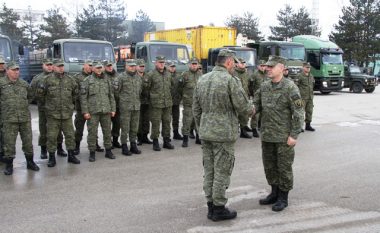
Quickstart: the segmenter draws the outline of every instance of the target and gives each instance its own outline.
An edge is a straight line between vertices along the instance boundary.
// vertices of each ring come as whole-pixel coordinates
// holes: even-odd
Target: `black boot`
[[[174,149],[174,147],[170,142],[170,138],[164,138],[163,148],[170,149]]]
[[[113,148],[121,148],[121,145],[118,140],[118,137],[115,137],[114,135],[112,143]]]
[[[253,129],[249,128],[249,126],[245,126],[244,129],[248,132],[252,132],[252,130]]]
[[[161,151],[161,150],[158,139],[153,139],[153,150],[156,151]]]
[[[122,144],[122,154],[128,156],[132,155],[132,153],[130,152],[127,144]]]
[[[98,143],[97,141],[96,146],[96,152],[104,152],[104,150]]]
[[[260,199],[259,202],[260,205],[266,205],[273,204],[277,201],[278,197],[278,186],[276,185],[271,185],[272,189],[270,194],[266,197],[264,199]]]
[[[188,135],[183,135],[183,140],[182,147],[188,147],[188,138],[189,140]]]
[[[142,145],[143,144],[142,139],[143,136],[140,134],[138,134],[137,137],[137,145]]]
[[[6,164],[4,171],[4,174],[7,175],[12,175],[13,173],[13,158],[3,158],[3,160]]]
[[[252,136],[256,138],[260,137],[259,136],[258,132],[256,128],[252,129]]]
[[[96,158],[95,157],[95,151],[90,151],[89,160],[89,162],[95,162]]]
[[[77,141],[76,144],[74,151],[73,150],[74,155],[78,155],[80,152],[80,141]]]
[[[154,143],[150,140],[149,139],[147,135],[148,134],[143,134],[142,141],[142,143],[148,144],[152,144]]]
[[[207,218],[210,219],[212,218],[213,212],[213,203],[211,202],[207,202],[208,209]]]
[[[26,159],[27,169],[35,171],[39,171],[40,169],[37,164],[33,161],[33,156],[26,156]]]
[[[47,147],[45,146],[41,146],[41,151],[40,158],[43,159],[47,159],[48,158],[47,153]]]
[[[68,150],[68,163],[79,164],[80,164],[80,160],[79,159],[75,157],[74,152],[73,150]]]
[[[195,143],[201,145],[202,144],[200,138],[199,139],[199,135],[200,134],[196,133],[196,139]]]
[[[237,214],[238,213],[234,210],[230,210],[224,206],[216,206],[214,205],[213,209],[213,213],[211,218],[214,222],[215,221],[227,220],[236,218]]]
[[[131,142],[130,145],[131,146],[130,151],[131,152],[134,154],[141,154],[141,150],[138,149],[136,142]]]
[[[57,146],[57,155],[62,157],[66,157],[68,156],[66,152],[63,150],[62,143],[58,143]]]
[[[272,207],[272,210],[278,212],[278,211],[282,211],[284,209],[288,206],[288,191],[283,191],[280,189],[279,188],[278,197],[278,198],[276,202]]]
[[[315,130],[311,125],[311,123],[306,123],[306,125],[305,130],[310,131],[315,131]]]
[[[107,158],[111,159],[115,159],[116,158],[112,152],[112,150],[110,149],[106,149],[105,156]]]
[[[252,138],[252,136],[250,136],[246,130],[245,130],[243,126],[241,129],[240,127],[240,138]]]
[[[50,153],[49,151],[49,159],[47,165],[49,167],[54,167],[56,164],[55,151],[54,153]]]
[[[194,139],[195,139],[195,137],[194,130],[190,130],[189,138]]]
[[[176,130],[173,130],[173,139],[179,140],[183,140],[183,139],[182,135],[179,134],[178,129],[174,129]]]

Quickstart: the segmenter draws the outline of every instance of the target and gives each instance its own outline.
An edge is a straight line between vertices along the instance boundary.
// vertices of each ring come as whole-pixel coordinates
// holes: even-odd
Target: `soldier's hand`
[[[287,145],[291,146],[295,146],[297,141],[297,140],[293,138],[290,136],[289,136],[287,141]]]
[[[86,114],[83,114],[85,120],[89,120],[91,117],[92,116],[88,113],[84,113]]]
[[[111,117],[114,117],[116,113],[114,112],[112,112],[110,113]]]

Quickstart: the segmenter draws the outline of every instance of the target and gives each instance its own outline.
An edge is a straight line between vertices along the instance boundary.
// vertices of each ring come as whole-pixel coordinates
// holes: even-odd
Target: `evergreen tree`
[[[136,18],[132,21],[132,30],[131,34],[128,38],[130,42],[140,42],[144,40],[144,33],[147,32],[155,31],[156,30],[155,26],[152,22],[147,14],[140,9],[136,14]]]
[[[0,25],[1,33],[6,35],[10,37],[13,40],[21,41],[23,37],[23,32],[22,28],[18,27],[17,24],[20,20],[20,16],[12,9],[7,7],[5,3],[3,3],[3,6],[0,12]]]
[[[262,39],[261,33],[258,29],[258,18],[254,17],[253,13],[249,12],[244,12],[243,16],[239,16],[235,15],[234,16],[230,16],[225,23],[226,26],[231,27],[235,27],[237,30],[237,34],[241,33],[246,36],[250,39],[258,41],[258,40]]]
[[[286,40],[292,36],[293,35],[292,28],[292,24],[293,10],[291,6],[287,4],[286,4],[283,10],[281,8],[277,14],[277,19],[279,23],[279,26],[270,26],[270,29],[272,34],[269,38],[273,40]]]
[[[119,38],[126,34],[127,28],[124,23],[126,19],[125,8],[123,5],[122,1],[118,0],[99,0],[98,9],[100,13],[104,18],[104,34],[105,40],[115,43],[117,40]]]

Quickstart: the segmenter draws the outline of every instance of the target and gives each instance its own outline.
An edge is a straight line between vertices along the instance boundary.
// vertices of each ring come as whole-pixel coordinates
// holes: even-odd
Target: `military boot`
[[[74,155],[78,155],[80,152],[80,141],[76,141],[76,145],[74,151],[73,150]]]
[[[134,141],[130,143],[130,152],[132,152],[134,154],[141,154],[141,150],[139,150],[135,141]]]
[[[64,150],[62,146],[62,143],[58,143],[57,146],[57,155],[62,157],[66,157],[68,156],[66,152]]]
[[[56,164],[55,152],[51,153],[49,151],[49,159],[47,165],[49,167],[54,167]]]
[[[196,138],[195,143],[201,145],[202,144],[200,138],[199,139],[199,135],[200,134],[196,133]]]
[[[45,146],[41,146],[41,151],[40,158],[43,159],[47,159],[48,158],[47,153],[47,147]]]
[[[252,136],[256,138],[260,137],[259,136],[258,132],[256,128],[252,129]]]
[[[98,143],[97,141],[96,143],[96,152],[104,152],[104,150]]]
[[[188,139],[189,141],[188,135],[183,135],[183,140],[182,147],[188,147]]]
[[[194,130],[190,130],[189,138],[191,139],[195,139],[195,137]]]
[[[253,137],[249,135],[247,131],[246,131],[244,127],[243,127],[241,128],[240,129],[240,138],[251,138]]]
[[[152,144],[153,142],[150,140],[149,139],[147,135],[148,134],[143,134],[142,141],[142,143],[148,144]]]
[[[118,140],[118,137],[113,136],[115,137],[113,137],[112,146],[114,148],[121,148],[121,145]]]
[[[7,175],[12,175],[13,173],[13,158],[3,158],[3,160],[6,164],[4,171],[4,174]]]
[[[311,123],[306,123],[306,125],[305,130],[310,131],[315,131],[315,130],[311,125]]]
[[[74,151],[72,150],[68,150],[68,163],[79,164],[80,164],[80,160],[77,158],[76,157],[74,154]]]
[[[153,139],[153,150],[156,151],[161,151],[161,150],[158,139]]]
[[[271,193],[268,196],[263,199],[260,199],[259,202],[260,205],[266,205],[273,204],[277,201],[278,195],[278,186],[276,185],[271,185],[272,191],[271,189]]]
[[[106,158],[111,159],[115,159],[116,158],[112,152],[112,150],[110,149],[106,149],[105,156]]]
[[[142,139],[143,135],[142,137],[142,134],[138,134],[137,137],[137,145],[142,145],[143,144]]]
[[[232,219],[236,218],[237,214],[238,213],[234,210],[230,210],[224,206],[215,206],[214,204],[213,208],[213,212],[211,218],[214,221],[219,221]]]
[[[128,156],[132,155],[132,153],[130,152],[127,144],[122,144],[122,154]]]
[[[170,142],[170,138],[164,138],[163,148],[170,149],[174,149],[174,147]]]
[[[244,129],[248,132],[252,132],[252,130],[249,126],[245,126]]]
[[[278,212],[278,211],[282,211],[284,209],[288,206],[288,191],[283,191],[280,189],[279,188],[278,194],[278,198],[274,205],[272,206],[272,210]]]
[[[89,160],[89,162],[95,162],[96,158],[95,157],[95,151],[90,151]]]
[[[31,156],[26,156],[26,159],[27,169],[35,171],[39,171],[40,169],[37,164],[33,161],[33,155]]]
[[[183,139],[182,135],[179,134],[178,129],[174,129],[176,130],[173,130],[173,139],[179,140],[183,140]]]
[[[207,202],[208,211],[207,216],[208,219],[211,219],[213,214],[213,202]]]

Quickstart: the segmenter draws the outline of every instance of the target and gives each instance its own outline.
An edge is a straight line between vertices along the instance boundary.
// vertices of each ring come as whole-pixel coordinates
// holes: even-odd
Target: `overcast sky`
[[[218,1],[196,0],[189,1],[169,0],[163,0],[159,1],[153,0],[133,0],[135,1],[124,0],[129,20],[135,18],[136,12],[141,9],[148,14],[152,21],[165,22],[166,29],[170,29],[203,25],[208,25],[212,23],[216,26],[225,26],[224,23],[227,18],[232,15],[241,15],[246,11],[252,12],[259,20],[259,28],[264,35],[269,36],[270,32],[269,26],[277,25],[276,15],[280,9],[284,8],[285,3],[291,5],[293,9],[298,9],[304,5],[311,14],[313,4],[313,0],[265,0],[261,1],[251,0],[227,1]],[[342,13],[341,8],[349,4],[349,0],[319,0],[318,8],[319,22],[319,26],[322,30],[322,37],[327,38]],[[51,5],[46,4],[47,0],[14,0],[5,2],[7,6],[13,8],[27,8],[29,4],[33,10],[45,10],[57,6],[74,15],[76,15],[77,8],[81,13],[81,9],[87,5],[90,0],[57,0]],[[1,0],[1,4],[5,1]],[[231,4],[224,4],[227,2]]]

